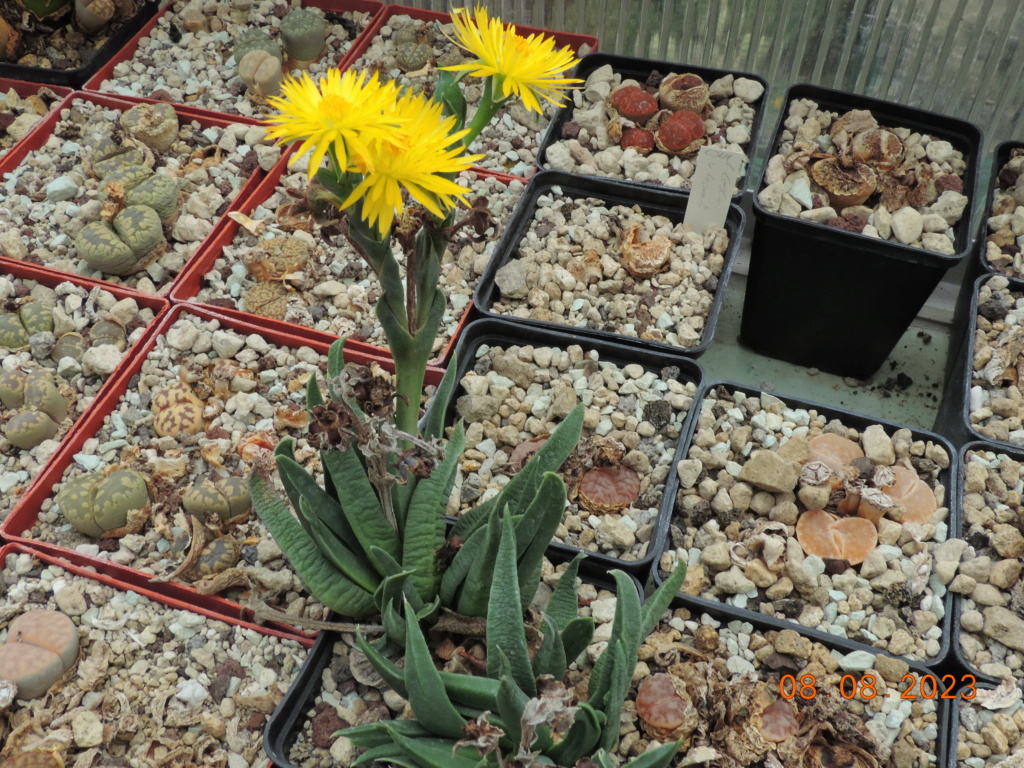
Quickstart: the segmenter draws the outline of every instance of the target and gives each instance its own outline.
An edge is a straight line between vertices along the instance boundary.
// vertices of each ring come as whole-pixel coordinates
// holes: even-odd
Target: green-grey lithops
[[[22,450],[30,450],[46,440],[52,439],[58,432],[59,426],[54,420],[40,410],[30,409],[17,414],[4,424],[4,435],[11,444]]]
[[[137,271],[138,258],[130,246],[123,241],[106,222],[96,221],[87,223],[75,237],[74,243],[80,257],[97,270],[110,274],[122,276],[132,274]]]
[[[322,17],[314,11],[306,8],[296,8],[288,13],[281,21],[281,38],[285,51],[298,67],[306,65],[320,57],[324,52],[326,41],[326,25]]]
[[[124,325],[116,320],[109,317],[98,320],[89,330],[90,346],[112,345],[123,351],[127,345]]]
[[[193,571],[194,575],[205,576],[215,575],[237,565],[241,556],[241,548],[237,541],[229,536],[220,536],[206,543],[201,551]]]
[[[99,179],[103,180],[118,171],[131,166],[145,165],[146,156],[139,148],[125,148],[117,147],[113,153],[99,158],[94,154],[91,165],[91,170]]]
[[[0,400],[8,409],[22,409],[6,422],[3,428],[4,435],[11,444],[20,449],[28,450],[57,435],[60,423],[68,415],[67,402],[55,380],[48,371],[36,370],[29,373],[17,369],[0,374]]]
[[[96,34],[102,31],[114,17],[117,9],[114,0],[75,0],[75,18],[80,29],[87,34]]]
[[[6,407],[12,409],[21,407],[24,403],[24,398],[28,375],[19,369],[5,370],[0,374],[0,401]]]
[[[119,168],[106,176],[104,179],[104,185],[114,182],[120,184],[125,191],[129,190],[135,187],[146,179],[153,175],[153,170],[144,165],[128,165]]]
[[[166,152],[178,138],[179,122],[173,105],[162,102],[151,104],[147,103],[136,105],[122,114],[120,124],[123,130],[150,148],[160,152]]]
[[[62,335],[55,343],[50,353],[50,357],[54,362],[58,362],[64,358],[70,358],[77,361],[81,360],[84,354],[86,346],[85,341],[81,334],[74,332],[70,332]]]
[[[77,530],[86,535],[94,537],[118,537],[140,529],[145,520],[145,513],[149,506],[150,500],[145,476],[134,470],[119,469],[104,477],[93,474],[78,478],[66,484],[57,495],[56,503],[60,511]]]
[[[6,312],[0,315],[0,347],[12,350],[23,348],[29,344],[29,335],[17,314]]]
[[[138,259],[143,259],[165,244],[161,220],[157,212],[147,206],[127,206],[116,215],[113,221],[114,230],[117,234],[131,249]]]
[[[53,332],[54,326],[52,308],[41,301],[29,301],[19,308],[18,315],[25,329],[29,336],[38,333]]]
[[[177,183],[173,177],[162,173],[158,173],[149,176],[128,189],[124,200],[128,206],[145,205],[155,210],[163,223],[169,223],[176,215],[180,209]]]
[[[396,57],[397,65],[405,72],[415,71],[423,69],[431,60],[433,56],[433,50],[429,45],[418,43],[404,43],[398,46]]]
[[[237,523],[248,517],[251,509],[251,503],[246,480],[240,477],[231,476],[222,478],[206,479],[184,492],[182,499],[182,504],[185,510],[204,520],[211,521],[215,520],[223,524]]]
[[[283,63],[283,55],[279,44],[275,41],[265,32],[261,30],[250,30],[239,36],[234,42],[233,53],[236,65],[240,64],[243,58],[249,53],[255,50],[263,50],[272,55]]]
[[[264,98],[278,94],[283,80],[283,71],[281,62],[262,49],[256,49],[246,54],[239,64],[239,77],[256,96]]]

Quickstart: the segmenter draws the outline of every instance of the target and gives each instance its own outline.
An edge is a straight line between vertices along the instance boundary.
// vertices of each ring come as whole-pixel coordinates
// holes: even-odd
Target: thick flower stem
[[[417,355],[395,356],[396,376],[396,392],[398,396],[396,403],[395,421],[397,429],[412,435],[419,435],[418,422],[420,405],[423,389],[423,385],[427,364],[426,356]]]
[[[464,147],[469,148],[484,128],[490,124],[493,118],[509,99],[494,99],[495,88],[494,77],[488,77],[485,82],[483,95],[478,108],[468,128],[468,132],[463,141]]]

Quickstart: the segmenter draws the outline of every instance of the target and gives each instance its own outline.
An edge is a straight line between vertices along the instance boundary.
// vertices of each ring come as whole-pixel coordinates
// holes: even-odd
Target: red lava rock
[[[798,733],[800,725],[791,708],[785,700],[779,699],[761,712],[762,725],[761,733],[765,740],[778,743],[787,740]]]
[[[254,712],[250,717],[244,726],[246,730],[253,731],[261,731],[266,727],[267,717],[264,713]]]
[[[658,129],[656,136],[658,147],[667,153],[679,155],[695,153],[705,135],[705,128],[704,121],[694,112],[684,110],[675,113],[662,123]]]
[[[640,479],[637,473],[629,467],[618,465],[610,467],[601,467],[588,470],[581,478],[578,488],[578,499],[582,508],[595,513],[611,513],[621,511],[636,501],[640,492]]]
[[[333,707],[327,707],[311,720],[311,739],[314,745],[319,748],[329,748],[335,739],[334,734],[339,730],[349,727],[348,723],[339,716]]]
[[[632,127],[624,130],[620,142],[620,147],[624,150],[633,147],[640,155],[647,155],[655,147],[655,138],[653,133],[642,128]]]
[[[963,193],[963,180],[954,174],[946,174],[935,179],[935,185],[940,196],[942,192],[951,190],[959,193]]]
[[[646,123],[659,109],[658,100],[638,86],[633,85],[619,88],[612,92],[608,98],[608,103],[624,117],[639,124]]]

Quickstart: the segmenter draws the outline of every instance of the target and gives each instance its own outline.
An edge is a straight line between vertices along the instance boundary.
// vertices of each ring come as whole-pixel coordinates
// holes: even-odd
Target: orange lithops
[[[604,514],[618,512],[630,506],[639,497],[641,486],[639,475],[632,469],[623,465],[609,467],[601,467],[588,470],[581,478],[578,487],[578,501],[583,508],[593,513]]]
[[[867,556],[877,545],[877,530],[874,523],[865,518],[856,517],[838,519],[833,526],[833,534],[842,554],[841,558],[847,561],[852,565],[857,565],[863,562]]]
[[[785,741],[798,733],[800,729],[800,724],[787,701],[780,698],[761,712],[761,735],[768,741],[777,743]]]
[[[888,496],[904,507],[904,513],[902,519],[902,523],[925,523],[929,521],[936,509],[937,505],[933,491],[913,470],[902,466],[896,466],[892,468],[897,479],[894,484],[883,489]]]
[[[835,516],[823,510],[810,510],[802,514],[796,523],[796,534],[801,547],[807,555],[815,555],[824,559],[842,559],[842,553],[834,533]]]
[[[844,467],[854,460],[865,455],[859,444],[851,440],[832,433],[823,433],[810,438],[808,442],[811,452],[811,459],[820,461],[837,473],[841,473]]]

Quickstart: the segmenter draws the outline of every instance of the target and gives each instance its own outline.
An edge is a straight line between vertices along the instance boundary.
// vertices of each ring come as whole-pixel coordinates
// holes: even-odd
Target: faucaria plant
[[[540,578],[542,555],[564,513],[565,487],[555,472],[580,440],[582,406],[562,422],[546,444],[502,492],[461,521],[446,547],[443,518],[465,441],[461,424],[455,427],[443,452],[440,447],[443,414],[454,387],[454,362],[440,386],[422,432],[418,424],[425,374],[447,299],[439,285],[440,265],[448,240],[459,226],[485,227],[487,212],[475,208],[456,224],[454,214],[468,192],[453,179],[481,156],[466,154],[466,148],[506,101],[518,95],[527,107],[539,111],[541,99],[557,103],[562,90],[571,83],[561,72],[576,62],[568,48],[557,52],[549,38],[523,38],[478,8],[476,27],[465,12],[456,11],[458,43],[479,57],[476,65],[457,74],[445,73],[432,101],[365,74],[333,70],[318,84],[307,75],[283,83],[280,96],[267,100],[281,113],[269,119],[269,134],[285,143],[301,142],[292,160],[308,154],[311,209],[343,212],[342,232],[377,274],[382,290],[375,309],[395,363],[394,394],[389,396],[370,378],[343,367],[341,342],[329,351],[327,401],[313,378],[306,392],[314,434],[320,434],[323,487],[296,461],[291,440],[282,441],[276,452],[277,467],[295,516],[260,474],[251,479],[252,503],[312,594],[342,616],[362,617],[380,613],[388,638],[403,644],[409,621],[430,620],[443,607],[471,616],[484,616],[503,525],[511,526],[516,545],[516,579],[525,609]],[[468,129],[459,81],[470,74],[487,77],[482,104]],[[452,558],[442,574],[436,553],[444,547]]]
[[[655,592],[642,608],[634,583],[621,571],[613,571],[618,598],[610,640],[590,672],[587,700],[573,704],[573,691],[562,682],[569,666],[589,644],[595,627],[591,618],[577,617],[576,575],[580,557],[573,561],[562,575],[543,614],[541,625],[543,639],[531,659],[514,575],[516,546],[511,520],[501,523],[501,536],[490,593],[486,629],[486,678],[437,671],[421,629],[407,611],[405,666],[398,666],[357,632],[357,644],[386,683],[409,702],[414,718],[355,727],[338,732],[366,750],[355,764],[377,761],[416,768],[465,768],[555,766],[576,766],[586,757],[602,768],[619,765],[613,751],[619,737],[620,715],[630,687],[642,639],[653,630],[685,578],[685,567],[679,568]],[[648,751],[628,763],[629,768],[664,768],[674,756],[680,743],[674,741]]]

